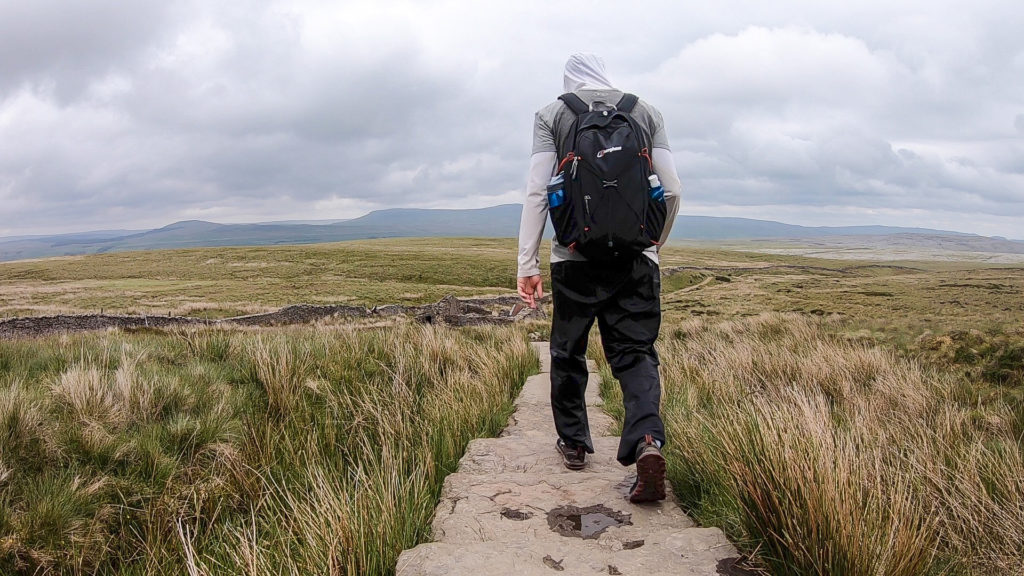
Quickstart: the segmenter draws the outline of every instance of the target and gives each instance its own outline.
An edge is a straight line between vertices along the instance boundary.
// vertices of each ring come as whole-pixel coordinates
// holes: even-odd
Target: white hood
[[[582,89],[598,89],[613,90],[614,88],[605,71],[605,64],[602,58],[592,53],[577,53],[570,56],[565,66],[564,79],[564,88],[567,93]]]

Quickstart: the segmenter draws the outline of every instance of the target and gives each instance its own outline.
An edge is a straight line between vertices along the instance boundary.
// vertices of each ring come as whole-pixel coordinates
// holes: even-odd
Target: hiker
[[[665,499],[665,461],[659,449],[665,444],[664,426],[659,413],[661,388],[655,347],[661,320],[658,251],[668,236],[678,208],[679,181],[660,112],[652,106],[615,88],[608,78],[603,60],[594,54],[572,54],[564,68],[564,88],[567,94],[536,112],[527,189],[520,225],[518,259],[518,293],[533,309],[544,294],[540,272],[539,248],[550,208],[557,233],[550,250],[553,314],[551,333],[551,402],[557,435],[556,446],[567,468],[578,471],[586,466],[586,454],[594,452],[588,422],[584,394],[588,377],[585,357],[590,330],[596,317],[606,358],[622,388],[625,417],[617,458],[624,467],[636,463],[637,477],[628,497],[632,503]],[[579,114],[595,110],[607,117],[605,112],[626,111],[628,126],[638,127],[641,152],[628,159],[619,145],[611,145],[593,155],[642,165],[642,155],[650,165],[650,195],[657,193],[664,225],[656,239],[648,238],[644,248],[618,250],[610,253],[601,245],[588,246],[559,243],[559,238],[590,232],[589,221],[579,220],[584,210],[590,216],[590,191],[564,197],[562,188],[577,186],[577,174],[591,174],[586,158],[576,157],[574,138]],[[632,210],[616,209],[606,222]],[[618,181],[603,181],[603,187],[618,187]]]

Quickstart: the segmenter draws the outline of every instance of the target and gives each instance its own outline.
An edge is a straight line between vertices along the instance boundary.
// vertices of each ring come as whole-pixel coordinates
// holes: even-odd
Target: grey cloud
[[[28,82],[52,86],[54,95],[64,102],[74,101],[94,77],[131,65],[140,57],[140,48],[164,38],[169,31],[168,25],[175,15],[173,3],[154,0],[123,2],[116,0],[98,0],[87,2],[66,2],[59,0],[35,0],[31,2],[8,0],[0,3],[0,86],[0,95]]]
[[[613,79],[662,109],[688,199],[695,204],[733,209],[766,205],[860,215],[876,209],[973,211],[978,219],[1020,213],[1024,151],[1018,138],[1024,131],[1024,54],[1013,22],[1024,10],[1008,0],[978,11],[954,2],[867,2],[851,7],[783,1],[743,9],[654,0],[629,30],[607,29],[599,9],[579,16],[578,27],[566,26],[575,8],[529,0],[509,6],[316,2],[159,2],[22,3],[0,2],[0,235],[66,229],[73,215],[76,229],[126,227],[187,217],[274,219],[353,216],[323,209],[356,210],[393,206],[472,206],[523,187],[529,152],[532,113],[560,92],[562,63],[570,50],[593,50],[605,55]]]
[[[691,44],[639,81],[651,87],[653,94],[677,108],[695,112],[683,120],[669,118],[671,133],[700,133],[714,139],[718,154],[733,159],[738,181],[727,184],[720,181],[721,173],[705,183],[698,165],[689,165],[683,157],[681,171],[694,170],[698,184],[713,190],[724,203],[801,205],[896,206],[904,208],[961,210],[965,208],[992,215],[1021,214],[1020,195],[1024,181],[1002,168],[999,155],[962,156],[955,153],[918,155],[911,140],[919,139],[931,150],[937,139],[952,142],[966,134],[986,131],[987,115],[979,112],[979,92],[1009,80],[1000,75],[999,63],[1007,61],[1005,54],[991,60],[984,72],[957,78],[958,65],[942,70],[940,61],[902,61],[891,48],[873,47],[860,39],[796,28],[772,29],[750,28],[733,35],[714,35]],[[659,82],[666,76],[685,79],[672,83]],[[985,82],[981,90],[971,82]],[[751,183],[768,180],[752,188]]]

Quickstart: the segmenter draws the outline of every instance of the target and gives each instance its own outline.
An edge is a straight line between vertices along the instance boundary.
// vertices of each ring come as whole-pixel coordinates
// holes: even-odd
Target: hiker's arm
[[[524,200],[519,232],[518,267],[518,277],[526,277],[540,274],[540,265],[539,250],[547,218],[548,206],[546,191],[546,185],[551,176],[556,160],[556,152],[537,152],[531,156],[530,166],[527,178],[526,195]]]
[[[670,233],[679,209],[681,193],[681,182],[678,176],[671,151],[665,148],[655,147],[652,151],[652,158],[655,172],[664,188],[667,207],[667,213],[665,225],[660,240],[660,245],[663,246],[668,239]]]
[[[519,234],[518,267],[517,277],[521,278],[540,276],[540,265],[539,250],[547,218],[548,206],[546,186],[553,173],[557,157],[554,133],[543,108],[534,115],[532,154],[527,179],[526,195],[524,201]]]
[[[527,181],[526,193],[520,223],[518,257],[518,289],[522,298],[532,306],[536,306],[534,299],[544,296],[540,278],[540,257],[539,252],[547,217],[548,207],[546,192],[546,186],[555,164],[556,156],[555,152],[541,152],[532,155]]]

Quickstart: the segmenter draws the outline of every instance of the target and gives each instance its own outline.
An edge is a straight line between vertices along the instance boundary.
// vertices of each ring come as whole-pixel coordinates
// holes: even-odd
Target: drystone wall
[[[418,306],[387,305],[370,308],[340,305],[316,305],[302,304],[287,306],[273,312],[212,320],[192,317],[172,316],[143,316],[98,314],[76,315],[63,315],[13,318],[0,321],[0,337],[5,339],[64,333],[112,329],[133,330],[149,328],[160,329],[194,326],[278,326],[309,323],[329,319],[407,316],[420,322],[464,326],[505,324],[543,315],[541,311],[522,307],[517,296],[459,299],[449,295],[434,304]]]

